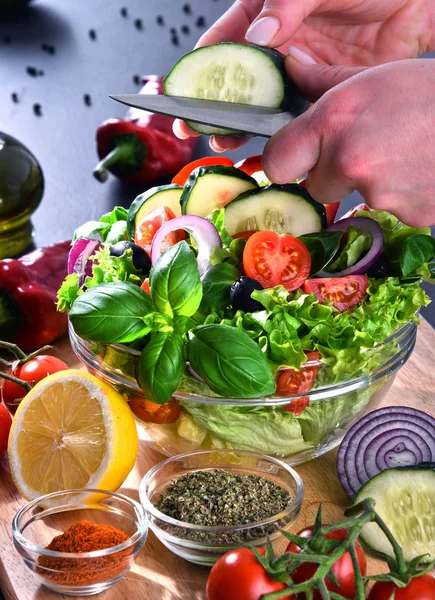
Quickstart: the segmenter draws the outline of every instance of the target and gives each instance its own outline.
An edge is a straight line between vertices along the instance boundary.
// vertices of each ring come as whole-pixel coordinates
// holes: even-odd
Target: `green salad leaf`
[[[347,238],[345,246],[339,253],[335,260],[329,264],[326,270],[329,272],[333,273],[345,270],[357,263],[370,248],[372,244],[372,236],[369,232],[357,230],[353,225],[347,228]]]
[[[177,332],[169,332],[167,333],[156,333],[142,351],[138,362],[136,375],[138,382],[147,398],[155,403],[162,404],[169,400],[177,388],[182,377],[185,367],[185,359],[184,340]]]
[[[117,205],[111,212],[105,214],[97,221],[88,221],[75,230],[72,242],[79,238],[91,238],[100,237],[103,242],[107,242],[111,244],[128,239],[127,233],[126,222],[128,213],[126,209]]]
[[[104,344],[133,342],[149,333],[151,329],[145,322],[145,316],[154,310],[150,296],[141,289],[133,284],[125,282],[112,282],[91,288],[77,298],[74,302],[69,314],[70,320],[77,334],[87,339]]]
[[[208,309],[214,307],[228,306],[231,286],[240,276],[240,272],[232,265],[226,262],[212,266],[205,274],[202,279],[203,291],[203,296],[201,304],[201,309]]]
[[[207,218],[216,228],[221,239],[222,243],[224,249],[229,249],[233,239],[227,231],[225,227],[225,208],[215,209]]]
[[[188,351],[188,359],[193,369],[209,386],[215,392],[223,396],[249,398],[264,395],[275,394],[275,383],[266,359],[258,345],[244,332],[235,328],[220,324],[221,325],[205,325],[199,326],[189,332]]]
[[[313,276],[325,269],[337,254],[340,248],[340,243],[344,232],[331,232],[325,231],[323,232],[307,234],[298,237],[307,247],[309,251],[311,259],[311,265],[310,276]]]
[[[182,241],[169,248],[158,258],[151,272],[149,281],[152,299],[158,311],[164,314],[172,315],[192,316],[199,308],[203,295],[201,282],[196,258],[186,242]]]
[[[418,234],[407,238],[404,242],[400,255],[400,265],[402,273],[405,277],[415,272],[424,265],[431,262],[435,256],[435,239],[430,236]]]

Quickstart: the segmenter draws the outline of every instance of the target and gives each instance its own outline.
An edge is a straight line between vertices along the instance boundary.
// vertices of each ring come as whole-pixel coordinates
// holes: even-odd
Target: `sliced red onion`
[[[184,215],[170,220],[161,227],[154,236],[151,249],[151,261],[153,266],[161,254],[160,250],[162,242],[166,235],[176,230],[183,229],[193,237],[197,243],[198,249],[197,258],[198,266],[201,276],[211,266],[210,257],[213,247],[222,247],[221,239],[215,226],[206,219],[193,215]]]
[[[393,406],[376,410],[368,414],[354,425],[347,433],[340,447],[337,457],[337,473],[341,484],[348,497],[353,499],[363,485],[381,471],[400,466],[409,466],[416,465],[422,462],[435,462],[435,419],[426,413],[416,409],[398,406]]]
[[[338,272],[329,272],[324,270],[315,275],[318,277],[341,277],[354,274],[360,274],[364,273],[377,262],[382,253],[384,244],[383,239],[383,234],[382,229],[376,221],[370,218],[362,217],[350,217],[352,218],[342,219],[329,226],[325,231],[341,231],[345,232],[352,226],[359,231],[369,232],[372,236],[372,245],[368,252],[358,261],[350,267]]]
[[[191,367],[190,363],[187,364],[187,369],[190,374],[197,380],[202,383],[205,383],[204,379],[197,374],[195,370]]]
[[[91,240],[84,238],[79,238],[74,244],[70,251],[68,262],[68,274],[75,273],[80,276],[78,283],[79,287],[83,284],[87,276],[92,276],[92,263],[89,259],[99,247],[101,243],[97,240]]]

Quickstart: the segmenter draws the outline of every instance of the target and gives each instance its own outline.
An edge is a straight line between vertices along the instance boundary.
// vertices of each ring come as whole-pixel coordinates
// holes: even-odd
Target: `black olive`
[[[151,261],[146,251],[138,245],[128,241],[120,241],[113,245],[110,250],[110,255],[118,257],[122,256],[126,250],[131,249],[132,251],[132,260],[134,267],[140,271],[142,275],[147,276],[149,275],[151,268]]]
[[[381,254],[381,255],[375,264],[367,270],[367,276],[375,278],[383,278],[388,277],[392,275],[392,269],[391,264],[389,260],[385,255],[386,254]]]
[[[264,309],[263,305],[259,302],[250,297],[254,290],[262,290],[264,289],[260,283],[254,279],[242,275],[231,287],[230,294],[230,301],[234,309],[246,312],[253,312]]]

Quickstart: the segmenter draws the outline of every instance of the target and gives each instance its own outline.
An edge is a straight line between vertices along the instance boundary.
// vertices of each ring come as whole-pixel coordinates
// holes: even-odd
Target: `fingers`
[[[265,0],[263,8],[249,28],[246,35],[246,40],[259,45],[273,47],[278,47],[287,43],[303,22],[322,2],[322,0]]]
[[[219,153],[224,152],[228,150],[236,150],[246,144],[251,138],[247,136],[236,136],[211,136],[209,140],[209,144],[212,150]]]
[[[245,34],[251,23],[259,13],[263,4],[263,0],[236,0],[234,3],[226,12],[200,39],[195,47],[200,47],[227,41],[238,42],[245,42]]]
[[[366,70],[366,67],[352,67],[337,65],[332,66],[324,64],[316,64],[314,60],[307,54],[296,47],[290,46],[288,49],[289,54],[286,58],[285,65],[287,73],[296,84],[306,98],[313,102],[320,98],[326,91]]]
[[[190,137],[199,137],[201,134],[193,130],[183,121],[179,119],[175,119],[173,123],[173,131],[176,136],[180,139],[186,139]]]

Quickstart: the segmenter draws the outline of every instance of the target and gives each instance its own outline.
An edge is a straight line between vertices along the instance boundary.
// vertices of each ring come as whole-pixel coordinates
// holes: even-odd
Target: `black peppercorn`
[[[38,116],[42,116],[42,108],[40,104],[39,103],[35,103],[33,106],[33,110],[35,115]]]
[[[170,33],[173,35],[176,35],[177,32],[175,27],[171,27],[170,29]]]
[[[133,77],[133,81],[136,85],[140,85],[141,83],[141,77],[139,75],[135,74]]]
[[[204,27],[206,25],[206,21],[204,16],[199,16],[196,21],[196,26],[199,27]]]
[[[171,43],[175,46],[178,46],[179,44],[179,39],[177,35],[175,34],[176,35],[172,35],[171,39]]]
[[[27,66],[26,69],[27,74],[33,77],[37,77],[39,73],[38,74],[38,70],[35,67],[31,66]]]
[[[122,17],[127,18],[128,16],[128,9],[126,7],[122,7],[120,10],[120,13]]]
[[[188,25],[183,25],[181,28],[182,33],[187,34],[185,35],[190,34],[190,29]]]
[[[92,104],[92,100],[90,94],[85,93],[83,97],[85,105],[87,106],[91,106]]]
[[[95,41],[97,38],[97,34],[95,30],[96,29],[90,29],[88,33],[89,36],[91,40]]]
[[[164,19],[162,15],[158,15],[156,18],[156,20],[157,24],[162,26],[163,24],[164,26]]]
[[[183,7],[183,12],[186,14],[191,14],[191,6],[188,4],[184,4]]]
[[[19,98],[17,93],[15,92],[14,91],[11,95],[11,98],[14,103],[18,103],[19,102]]]
[[[141,30],[143,29],[143,23],[142,19],[138,18],[139,19],[135,19],[134,24],[136,28],[136,29]]]

